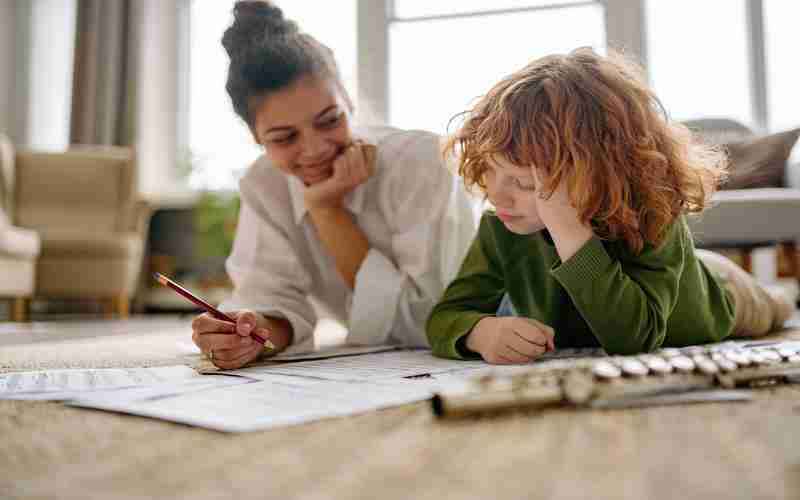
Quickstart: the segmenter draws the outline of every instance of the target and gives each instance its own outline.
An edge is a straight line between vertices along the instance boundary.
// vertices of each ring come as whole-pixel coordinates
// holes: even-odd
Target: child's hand
[[[487,317],[478,322],[468,336],[466,342],[467,348],[480,354],[487,363],[498,364],[523,364],[534,360],[549,350],[554,350],[554,332],[552,328],[540,322],[530,318],[516,317]]]
[[[333,162],[333,173],[330,178],[308,187],[305,192],[305,203],[308,210],[323,208],[337,208],[341,207],[345,196],[357,187],[367,181],[374,172],[374,166],[377,155],[377,148],[373,145],[353,143],[342,152]]]
[[[549,198],[543,199],[537,192],[536,205],[539,217],[548,230],[555,244],[561,260],[565,261],[572,257],[594,234],[591,226],[581,221],[577,210],[570,201],[566,183],[562,179]],[[537,190],[541,190],[542,184],[536,168],[532,168]]]
[[[553,192],[550,197],[546,199],[542,198],[542,184],[538,173],[537,168],[533,168],[533,175],[537,191],[536,202],[538,213],[542,221],[550,231],[579,226],[585,226],[580,222],[577,209],[571,204],[567,190],[566,183],[562,180]]]

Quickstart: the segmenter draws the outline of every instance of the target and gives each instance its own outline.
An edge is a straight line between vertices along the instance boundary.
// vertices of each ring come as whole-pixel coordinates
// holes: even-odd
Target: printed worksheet
[[[439,358],[432,355],[429,349],[403,349],[386,352],[372,353],[342,358],[302,361],[284,364],[274,363],[264,363],[236,370],[224,372],[263,380],[273,374],[309,377],[327,380],[356,381],[377,380],[437,374],[474,368],[485,368],[494,366],[495,370],[503,368],[496,365],[489,365],[481,360],[455,360]],[[535,364],[544,362],[589,356],[601,356],[606,354],[601,349],[563,349],[547,353],[532,364],[524,365],[515,365],[517,370],[522,370]]]
[[[403,348],[399,346],[384,345],[372,346],[355,346],[343,345],[341,346],[333,346],[320,349],[312,352],[291,354],[281,353],[268,359],[273,362],[278,361],[290,362],[299,361],[317,360],[366,354],[398,350]]]
[[[106,390],[113,390],[134,387],[138,387],[205,378],[189,367],[180,365],[172,366],[145,368],[78,369],[60,369],[0,374],[0,399],[32,399],[65,400],[93,391]]]
[[[162,419],[227,432],[244,432],[303,423],[322,419],[356,414],[428,399],[431,395],[431,383],[411,380],[368,382],[363,383],[319,380],[301,377],[273,374],[266,380],[227,387],[193,392],[172,397],[161,397],[133,400],[108,395],[108,397],[82,399],[69,403],[74,406],[108,410]]]
[[[144,386],[131,387],[118,389],[111,389],[83,392],[75,395],[68,400],[72,401],[111,401],[120,402],[164,398],[200,391],[256,382],[257,380],[245,377],[216,374],[218,375],[202,376]]]
[[[276,374],[304,377],[327,380],[350,381],[368,381],[415,376],[461,370],[472,367],[487,366],[481,361],[450,360],[434,357],[429,350],[400,350],[387,352],[373,353],[347,357],[290,363],[278,363],[255,366],[224,372],[228,374],[234,374],[264,380]]]
[[[283,352],[269,358],[264,362],[287,362],[315,360],[350,356],[403,349],[403,346],[391,345],[357,346],[352,345],[337,345],[333,346],[326,346],[314,351],[306,352],[291,353]],[[201,354],[200,350],[194,343],[186,341],[177,342],[182,353],[189,354]]]
[[[228,432],[245,432],[304,423],[317,420],[356,414],[429,399],[437,392],[465,389],[474,382],[475,377],[488,374],[505,374],[527,369],[531,366],[493,366],[480,361],[461,361],[436,358],[427,350],[396,350],[318,360],[258,366],[218,373],[245,378],[249,382],[239,385],[173,394],[142,391],[137,393],[110,392],[74,401],[72,405],[127,413],[156,418]],[[544,361],[558,363],[565,358],[562,353]]]

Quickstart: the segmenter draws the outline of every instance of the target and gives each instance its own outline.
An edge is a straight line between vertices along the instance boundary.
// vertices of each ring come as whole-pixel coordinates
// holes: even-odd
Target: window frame
[[[406,23],[439,19],[454,19],[466,17],[477,17],[507,13],[532,12],[553,9],[566,9],[595,4],[604,6],[607,38],[607,45],[622,49],[645,65],[646,49],[645,45],[643,0],[589,0],[574,3],[537,5],[525,8],[509,8],[452,14],[395,18],[393,0],[357,0],[357,83],[359,95],[359,105],[367,107],[378,121],[389,123],[389,103],[390,99],[389,78],[389,33],[392,24],[400,22]]]
[[[389,35],[391,24],[395,22],[412,22],[432,19],[453,18],[467,16],[484,16],[507,12],[523,12],[547,9],[565,9],[592,3],[602,4],[605,12],[606,45],[623,51],[640,62],[647,73],[648,61],[646,22],[647,0],[587,0],[583,2],[534,6],[526,8],[499,9],[448,15],[424,16],[398,19],[394,17],[394,0],[356,0],[356,89],[359,108],[369,110],[370,119],[380,123],[390,123],[389,108],[390,96],[389,73]],[[751,94],[753,123],[748,124],[758,133],[769,132],[769,92],[767,71],[764,0],[745,0],[748,56],[750,70],[748,87]],[[188,149],[188,103],[183,102],[179,104],[181,115],[178,119],[178,150]],[[188,61],[188,49],[185,41],[191,28],[186,22],[182,27],[181,60]],[[181,14],[187,17],[189,8],[183,7]],[[181,86],[190,84],[187,77]],[[180,0],[188,4],[191,0]]]
[[[392,23],[475,16],[483,16],[506,12],[526,12],[547,9],[564,9],[586,4],[599,3],[605,8],[606,45],[622,50],[639,61],[647,72],[646,0],[604,0],[536,6],[526,8],[502,9],[446,15],[425,16],[398,19],[394,17],[393,0],[357,0],[357,84],[359,95],[359,104],[369,109],[377,120],[389,123],[389,103],[390,99],[389,78],[389,32]],[[757,131],[764,133],[769,129],[768,89],[764,24],[764,9],[763,0],[745,0],[749,69],[749,88],[751,95],[753,123],[748,124]]]

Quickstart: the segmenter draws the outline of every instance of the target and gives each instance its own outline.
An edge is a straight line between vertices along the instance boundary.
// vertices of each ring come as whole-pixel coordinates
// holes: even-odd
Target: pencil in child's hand
[[[236,324],[236,320],[228,315],[222,312],[207,302],[193,294],[183,287],[159,273],[154,273],[154,278],[161,284],[172,289],[179,294],[193,303],[206,311],[213,317],[222,321]],[[250,336],[255,340],[266,347],[271,349],[275,349],[275,345],[269,340],[262,337],[255,332],[251,332]]]

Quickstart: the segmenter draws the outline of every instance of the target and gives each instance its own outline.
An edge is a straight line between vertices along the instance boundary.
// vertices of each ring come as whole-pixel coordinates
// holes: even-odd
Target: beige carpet
[[[754,402],[698,405],[616,411],[580,411],[565,409],[526,412],[452,422],[437,421],[425,403],[352,417],[241,435],[231,435],[140,417],[74,408],[51,402],[0,401],[0,499],[124,499],[157,498],[201,499],[234,498],[373,499],[518,498],[713,499],[800,498],[800,385],[758,391]],[[148,366],[198,362],[189,341],[188,320],[28,325],[23,332],[0,323],[0,367],[5,370],[75,367]],[[800,340],[800,328],[787,335]]]
[[[131,320],[34,323],[26,325],[0,324],[0,371],[10,371],[64,368],[99,368],[173,365],[177,364],[196,365],[201,358],[197,349],[191,341],[191,331],[190,320],[172,319],[133,319]]]

